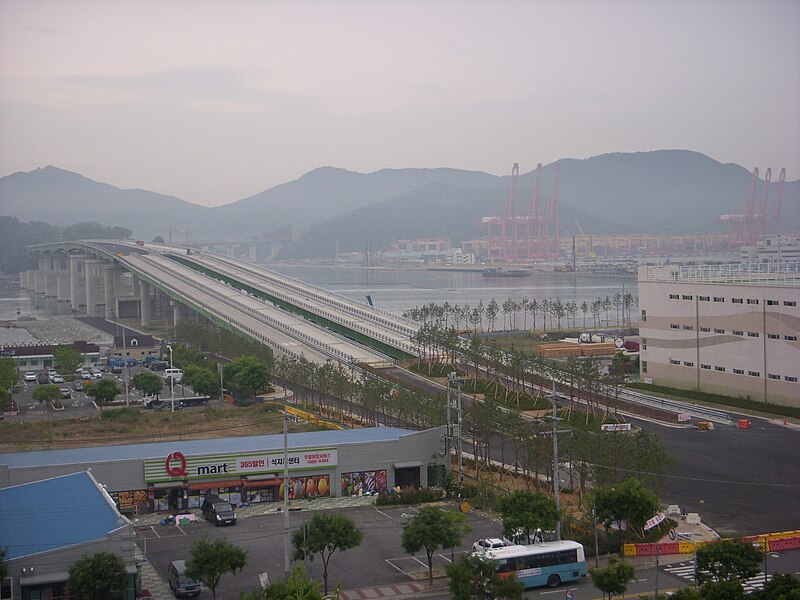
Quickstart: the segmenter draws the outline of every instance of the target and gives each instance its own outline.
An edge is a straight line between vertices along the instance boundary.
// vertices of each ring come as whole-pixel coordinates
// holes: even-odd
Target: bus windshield
[[[487,550],[482,557],[495,562],[497,572],[502,576],[513,576],[527,588],[541,586],[557,587],[563,582],[571,581],[586,575],[585,556],[583,546],[577,542],[566,540],[562,541],[529,545],[517,545]]]

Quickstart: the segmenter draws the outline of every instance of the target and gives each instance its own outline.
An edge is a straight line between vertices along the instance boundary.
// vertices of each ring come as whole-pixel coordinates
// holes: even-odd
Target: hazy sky
[[[700,151],[722,162],[735,162],[747,168],[786,167],[788,180],[800,178],[800,0],[785,0],[407,1],[180,1],[0,0],[0,176],[52,164],[119,187],[141,187],[209,206],[231,202],[295,178],[316,167],[331,165],[362,172],[401,167],[450,167],[506,174],[516,160],[524,172],[562,157],[584,158],[608,152],[679,148]]]

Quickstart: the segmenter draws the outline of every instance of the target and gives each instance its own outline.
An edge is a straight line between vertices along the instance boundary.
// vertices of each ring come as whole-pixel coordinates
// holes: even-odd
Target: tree
[[[295,531],[292,536],[292,544],[294,548],[294,560],[303,560],[307,554],[313,560],[314,555],[319,554],[323,565],[324,594],[328,594],[328,571],[329,561],[336,550],[344,551],[359,546],[363,539],[363,532],[352,519],[341,515],[324,513],[318,513],[305,523],[302,529]]]
[[[723,581],[736,580],[742,583],[748,579],[754,577],[760,570],[761,552],[750,543],[740,539],[724,539],[705,545],[697,550],[696,563],[696,571],[698,584],[719,583]]]
[[[0,410],[4,407],[7,401],[11,399],[11,391],[13,387],[19,380],[19,376],[14,359],[10,357],[0,357]]]
[[[762,590],[750,593],[754,600],[800,600],[800,581],[794,575],[775,573],[765,584]]]
[[[164,384],[162,377],[155,373],[150,371],[143,371],[136,374],[132,379],[132,386],[136,389],[147,395],[154,395],[158,396],[161,392]]]
[[[80,600],[100,600],[110,597],[112,592],[125,592],[129,584],[129,579],[124,562],[118,555],[105,551],[90,555],[85,555],[70,568],[67,585],[71,596]]]
[[[220,538],[210,541],[206,536],[192,544],[191,558],[186,565],[186,576],[201,582],[211,590],[213,599],[216,599],[216,590],[222,575],[229,573],[233,574],[244,569],[247,562],[247,551],[229,542],[225,538]]]
[[[607,598],[611,599],[615,596],[623,596],[626,592],[628,583],[634,579],[635,573],[632,565],[613,556],[612,556],[607,567],[594,569],[590,569],[590,573],[593,585],[603,593],[603,598]]]
[[[100,379],[85,389],[85,394],[93,398],[102,404],[104,404],[112,402],[116,396],[120,394],[122,391],[118,386],[116,382],[111,379]]]
[[[266,365],[253,356],[242,356],[235,359],[226,365],[223,370],[223,376],[227,386],[239,394],[236,395],[242,395],[246,397],[253,397],[258,392],[266,388],[269,382],[270,375]]]
[[[263,590],[263,595],[259,596],[257,600],[261,598],[264,600],[321,600],[323,597],[319,590],[319,583],[311,579],[309,579],[302,564],[297,564],[293,568],[288,581],[279,580],[272,583]],[[247,599],[240,596],[240,600],[249,600]]]
[[[553,499],[539,492],[533,493],[519,489],[503,499],[500,505],[500,511],[505,535],[510,539],[519,535],[527,539],[538,529],[551,530],[555,527],[559,515]]]
[[[448,563],[445,570],[450,579],[449,587],[452,600],[467,600],[520,599],[524,590],[524,584],[511,577],[502,577],[496,572],[495,563],[469,554],[461,555],[460,561]]]
[[[84,357],[79,351],[72,347],[62,346],[53,350],[53,356],[58,369],[65,374],[71,374],[75,372],[78,367],[84,364]]]
[[[657,495],[649,489],[644,488],[639,480],[632,477],[610,489],[596,489],[595,494],[595,503],[597,510],[597,517],[607,528],[614,522],[622,530],[622,523],[626,522],[629,530],[639,530],[640,536],[647,520],[656,514],[660,505]]]
[[[199,395],[215,397],[219,395],[219,379],[217,375],[208,369],[194,366],[190,366],[185,369],[182,382],[189,386]]]
[[[38,385],[33,391],[32,398],[35,400],[43,404],[57,400],[61,398],[60,388],[57,385],[51,384]]]
[[[407,553],[413,554],[424,548],[426,553],[429,573],[429,583],[433,582],[432,563],[433,553],[440,547],[451,547],[460,544],[461,538],[471,530],[463,514],[443,510],[437,507],[427,506],[421,508],[418,514],[404,527],[402,535],[402,546]],[[449,512],[453,515],[445,514]]]

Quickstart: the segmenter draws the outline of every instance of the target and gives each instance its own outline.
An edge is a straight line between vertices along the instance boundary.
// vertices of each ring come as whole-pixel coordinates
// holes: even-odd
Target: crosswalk
[[[671,575],[685,580],[693,583],[695,575],[695,562],[691,560],[664,567],[663,571]],[[748,580],[743,585],[744,592],[749,592],[762,589],[765,582],[765,574],[762,572]]]

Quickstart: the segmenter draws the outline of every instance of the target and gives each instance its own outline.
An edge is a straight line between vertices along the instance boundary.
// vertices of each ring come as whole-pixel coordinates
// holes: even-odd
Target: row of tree
[[[591,316],[591,326],[596,327],[616,325],[625,326],[632,322],[631,313],[634,306],[638,304],[638,297],[634,297],[630,292],[618,292],[611,296],[596,299],[590,302],[584,301],[579,304],[575,301],[563,302],[560,298],[552,299],[547,298],[539,300],[524,297],[520,300],[509,298],[500,304],[493,298],[485,306],[481,300],[477,306],[451,304],[447,302],[441,304],[431,303],[405,310],[402,316],[424,324],[440,324],[447,328],[451,326],[460,331],[467,329],[492,332],[496,330],[498,316],[502,313],[502,330],[528,330],[529,322],[532,330],[561,329],[563,323],[567,327],[577,327],[578,312],[582,313],[582,327],[587,328],[587,315]],[[612,307],[615,319],[612,324],[611,315]]]

